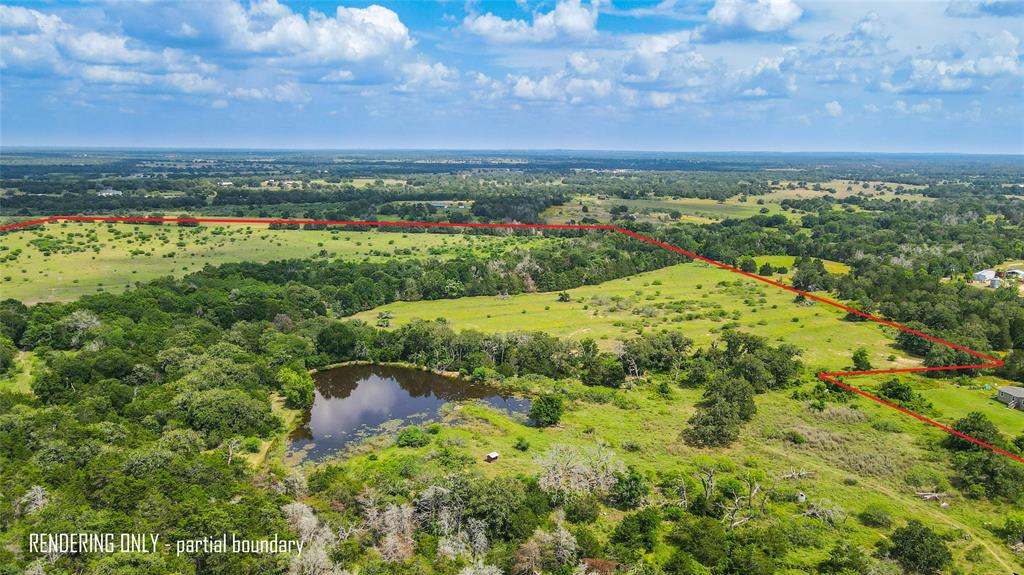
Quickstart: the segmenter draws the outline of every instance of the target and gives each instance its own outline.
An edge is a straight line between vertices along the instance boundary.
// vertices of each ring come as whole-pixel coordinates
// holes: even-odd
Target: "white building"
[[[1024,388],[1016,386],[999,387],[998,392],[997,399],[1008,406],[1008,407],[1024,411]]]
[[[974,273],[973,277],[974,281],[985,282],[990,281],[996,277],[996,271],[991,269],[986,269]]]
[[[1015,277],[1019,279],[1024,279],[1024,270],[1018,269],[1011,269],[1006,272],[1006,277],[1009,278]]]

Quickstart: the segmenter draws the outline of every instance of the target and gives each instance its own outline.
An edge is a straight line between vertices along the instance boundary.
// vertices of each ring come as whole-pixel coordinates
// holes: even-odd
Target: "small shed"
[[[993,288],[997,288],[1001,287],[1002,283],[1002,279],[1001,279],[997,277],[990,280],[989,287]]]
[[[485,461],[489,463],[493,463],[495,461],[499,458],[499,453],[497,452],[489,452],[485,457]]]
[[[995,270],[990,269],[986,269],[974,273],[973,276],[974,281],[984,282],[988,282],[995,278],[996,274]]]
[[[1006,386],[998,389],[997,400],[1005,404],[1010,408],[1024,411],[1024,387],[1014,386]]]

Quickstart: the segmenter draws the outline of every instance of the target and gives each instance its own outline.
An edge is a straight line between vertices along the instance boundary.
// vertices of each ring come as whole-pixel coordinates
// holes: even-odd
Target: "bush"
[[[807,438],[797,431],[793,430],[788,430],[782,434],[785,440],[797,445],[804,444],[807,442]]]
[[[892,520],[891,515],[887,507],[881,504],[875,503],[867,505],[864,509],[858,516],[859,521],[866,526],[880,528],[890,528]]]
[[[940,536],[917,520],[913,519],[905,526],[894,531],[890,539],[889,555],[907,571],[928,575],[939,572],[952,562],[952,556],[946,544]]]
[[[530,445],[528,440],[521,436],[517,437],[516,441],[513,446],[517,450],[524,452],[528,450]]]
[[[649,552],[657,545],[657,531],[661,521],[658,510],[652,506],[644,509],[625,516],[612,533],[611,541],[632,550],[642,549]]]
[[[565,503],[564,508],[566,519],[574,523],[591,523],[597,520],[600,512],[600,506],[598,498],[591,494],[573,496]]]
[[[256,453],[260,451],[261,445],[261,440],[256,437],[248,437],[243,440],[242,445],[242,449],[250,453]]]
[[[558,424],[562,415],[564,410],[563,401],[561,397],[553,394],[543,394],[534,401],[530,408],[528,416],[538,427],[546,427]]]
[[[397,437],[396,444],[400,447],[422,447],[430,443],[431,439],[429,435],[417,426],[410,426],[401,430]]]
[[[616,504],[625,509],[634,509],[643,503],[646,498],[649,494],[649,488],[644,477],[635,468],[631,466],[626,473],[616,472],[615,477],[615,482],[611,489],[611,497]]]

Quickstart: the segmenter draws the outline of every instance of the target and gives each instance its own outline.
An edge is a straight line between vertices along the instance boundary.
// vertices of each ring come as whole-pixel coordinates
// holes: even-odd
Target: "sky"
[[[830,151],[1024,153],[1024,0],[877,1],[739,0],[628,2],[624,0],[560,0],[349,2],[258,0],[105,0],[78,2],[0,0],[0,146],[305,148],[560,149],[699,151]]]

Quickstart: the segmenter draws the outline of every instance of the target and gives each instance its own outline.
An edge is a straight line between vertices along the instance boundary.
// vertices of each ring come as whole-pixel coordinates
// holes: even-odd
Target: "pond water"
[[[437,421],[441,407],[450,402],[478,401],[510,413],[527,413],[530,406],[530,400],[505,393],[490,387],[465,382],[433,373],[409,368],[373,365],[352,365],[321,371],[314,376],[316,387],[314,403],[305,419],[290,435],[289,456],[317,460],[331,456],[364,439],[406,425]]]

